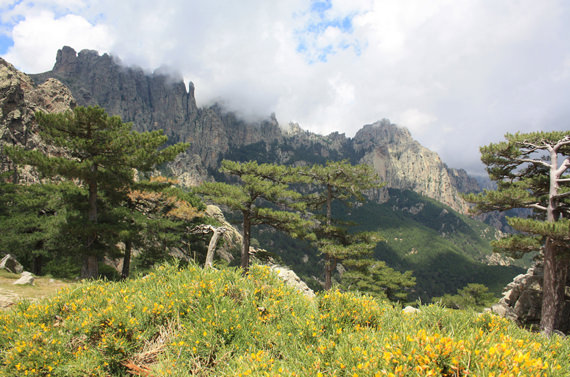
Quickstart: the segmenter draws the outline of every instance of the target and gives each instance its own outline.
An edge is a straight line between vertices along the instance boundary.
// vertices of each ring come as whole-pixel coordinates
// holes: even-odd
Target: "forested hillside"
[[[141,131],[164,128],[170,145],[177,141],[189,141],[189,148],[167,167],[160,167],[162,173],[175,175],[183,185],[193,185],[208,179],[227,180],[217,169],[223,157],[238,161],[254,161],[297,166],[306,166],[344,159],[353,164],[366,163],[386,186],[368,192],[369,202],[351,210],[339,209],[345,218],[356,223],[355,229],[377,231],[387,240],[376,247],[375,257],[401,272],[412,271],[417,285],[408,300],[420,298],[425,301],[434,296],[455,292],[469,283],[485,283],[496,293],[522,269],[505,266],[489,266],[490,247],[488,242],[496,235],[493,229],[457,213],[467,208],[458,191],[477,190],[477,184],[463,172],[447,168],[435,153],[428,150],[412,139],[409,132],[385,120],[366,126],[352,139],[338,133],[324,136],[304,131],[297,125],[280,126],[274,116],[261,123],[247,123],[216,105],[206,108],[198,108],[195,103],[193,85],[188,92],[176,81],[159,72],[149,76],[138,69],[122,67],[107,55],[100,56],[94,51],[83,51],[77,55],[70,47],[60,51],[53,71],[33,77],[44,87],[58,82],[47,77],[56,77],[69,85],[75,98],[65,97],[69,108],[77,103],[103,105],[111,114],[123,115],[123,121],[133,121],[133,129]],[[50,107],[35,105],[32,100],[40,96],[31,94],[36,86],[25,76],[6,63],[3,67],[8,81],[3,99],[3,142],[22,146],[27,149],[49,148],[37,138],[33,114],[37,110],[57,111]],[[321,259],[314,248],[281,234],[262,230],[253,234],[253,245],[267,250],[295,269],[316,290],[323,282]],[[205,251],[204,238],[186,239],[183,248],[191,248],[187,242],[195,242],[194,249]],[[14,165],[3,157],[3,171],[14,171]],[[427,197],[445,201],[449,207]],[[34,257],[25,262],[34,264]],[[164,245],[173,240],[164,239]],[[342,263],[336,273],[342,272]],[[142,264],[152,262],[152,257]]]

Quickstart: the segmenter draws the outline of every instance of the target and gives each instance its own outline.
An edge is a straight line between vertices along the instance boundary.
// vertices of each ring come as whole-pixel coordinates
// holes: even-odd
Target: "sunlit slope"
[[[205,271],[195,266],[183,269],[172,266],[163,266],[144,278],[118,283],[92,282],[68,289],[50,300],[29,304],[20,304],[13,310],[0,313],[0,375],[7,376],[193,376],[451,376],[529,375],[568,376],[570,342],[555,335],[549,338],[527,332],[494,315],[449,310],[434,306],[421,306],[420,312],[407,314],[387,303],[380,303],[368,297],[334,291],[308,298],[284,285],[268,267],[253,266],[246,277],[238,270],[225,269]]]

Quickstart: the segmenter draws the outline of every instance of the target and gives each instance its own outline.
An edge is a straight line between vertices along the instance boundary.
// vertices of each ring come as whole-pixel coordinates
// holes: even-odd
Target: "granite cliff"
[[[75,106],[75,101],[70,90],[57,79],[49,79],[39,85],[35,85],[30,77],[17,70],[10,64],[0,57],[0,173],[13,170],[11,163],[2,152],[4,145],[17,145],[32,149],[49,150],[48,146],[43,143],[36,132],[35,112],[39,111],[50,112],[60,112],[68,110]],[[19,179],[27,181],[33,181],[37,178],[28,170],[23,170]]]
[[[69,47],[59,51],[54,69],[43,74],[27,76],[0,59],[0,167],[4,172],[13,169],[1,150],[6,143],[47,150],[37,135],[34,115],[37,110],[52,112],[66,111],[77,105],[100,105],[110,113],[132,122],[137,131],[164,129],[171,142],[188,141],[191,147],[169,166],[172,172],[189,186],[215,177],[221,159],[246,160],[255,159],[261,162],[274,162],[299,165],[346,159],[353,163],[369,163],[388,185],[374,193],[377,202],[351,210],[347,215],[370,229],[383,229],[388,241],[376,250],[377,256],[399,270],[413,270],[417,279],[416,294],[424,300],[455,291],[471,281],[502,288],[520,270],[505,266],[490,266],[486,255],[490,253],[489,240],[495,237],[493,230],[426,198],[433,198],[461,212],[466,210],[458,192],[478,189],[477,183],[463,171],[448,168],[435,153],[425,148],[413,139],[409,131],[384,120],[365,126],[352,138],[336,132],[325,136],[304,130],[297,124],[280,125],[274,115],[255,123],[247,122],[217,105],[197,107],[193,87],[161,71],[146,73],[138,68],[123,66],[112,57],[87,50],[77,53]],[[261,244],[317,287],[321,269],[319,257],[312,248],[276,234],[259,232],[256,236]],[[30,171],[23,171],[19,180],[32,181],[37,179]]]
[[[171,142],[186,141],[191,143],[191,148],[173,164],[173,172],[181,177],[185,183],[194,184],[208,178],[216,169],[224,157],[238,160],[255,158],[264,162],[294,163],[301,164],[318,162],[323,163],[329,159],[347,159],[354,163],[367,163],[372,165],[389,187],[406,190],[411,190],[444,203],[461,212],[465,212],[466,206],[458,193],[478,190],[478,184],[463,171],[448,168],[435,153],[420,145],[407,130],[384,120],[365,126],[352,139],[338,133],[323,136],[304,131],[296,124],[281,126],[273,115],[265,120],[253,123],[244,121],[217,105],[199,108],[196,104],[194,85],[190,82],[187,88],[182,80],[162,69],[147,74],[140,68],[123,66],[115,57],[89,50],[77,52],[68,46],[57,52],[56,62],[52,70],[32,77],[39,85],[51,79],[57,79],[69,87],[79,105],[101,105],[111,114],[120,116],[126,121],[133,122],[135,130],[143,131],[162,128]],[[377,193],[377,200],[386,200],[387,190]]]

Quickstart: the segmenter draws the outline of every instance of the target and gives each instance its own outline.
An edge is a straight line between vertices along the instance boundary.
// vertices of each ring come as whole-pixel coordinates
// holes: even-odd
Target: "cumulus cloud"
[[[567,99],[570,95],[570,48],[568,44],[570,7],[564,0],[490,2],[481,0],[437,0],[428,2],[421,0],[296,0],[277,2],[254,0],[231,2],[220,0],[203,1],[101,0],[94,2],[80,0],[0,1],[1,30],[10,31],[14,44],[3,57],[28,73],[51,69],[57,49],[67,44],[78,50],[86,48],[113,53],[126,64],[135,64],[149,70],[166,65],[195,83],[197,100],[201,105],[218,101],[248,117],[265,116],[274,111],[282,123],[295,121],[305,128],[319,133],[344,132],[351,136],[363,125],[385,117],[408,128],[421,143],[436,150],[449,165],[480,171],[478,146],[501,139],[505,132],[551,129],[567,129]]]
[[[45,71],[50,69],[54,62],[54,52],[65,45],[76,46],[80,49],[87,48],[103,51],[112,43],[113,39],[105,25],[93,25],[80,15],[69,14],[57,17],[52,11],[46,10],[28,13],[25,19],[15,25],[12,31],[12,36],[14,45],[3,58],[20,66],[28,73],[36,73]]]

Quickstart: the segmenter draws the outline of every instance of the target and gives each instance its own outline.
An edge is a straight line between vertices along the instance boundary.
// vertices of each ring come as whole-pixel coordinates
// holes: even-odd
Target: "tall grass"
[[[519,329],[508,321],[494,315],[449,310],[436,306],[423,306],[418,314],[406,314],[387,303],[380,303],[371,298],[352,293],[328,292],[311,299],[284,285],[268,267],[253,266],[246,277],[235,269],[203,270],[196,266],[181,269],[171,265],[163,265],[144,278],[117,283],[89,282],[63,291],[51,299],[33,303],[21,303],[14,309],[0,314],[0,375],[11,376],[367,376],[566,376],[570,374],[570,341],[555,336],[548,338]]]

